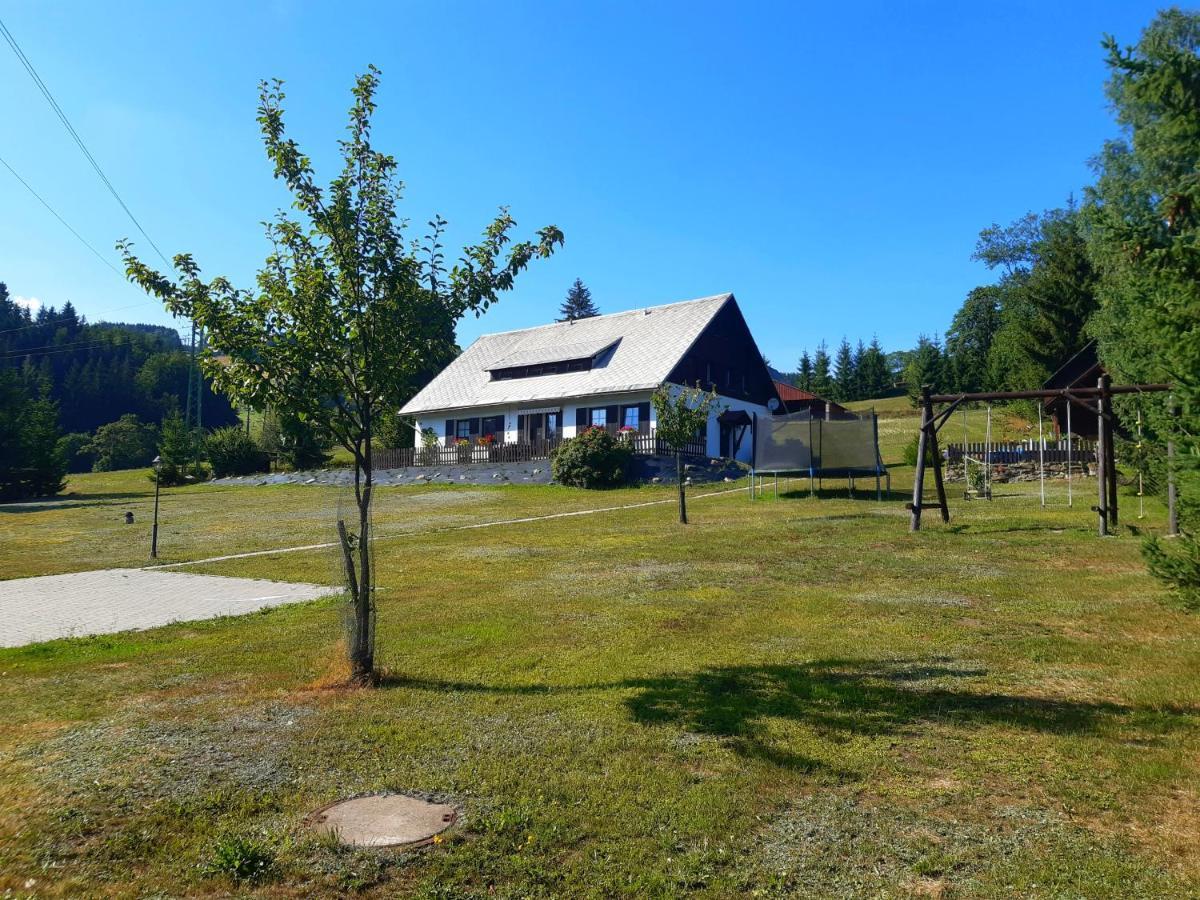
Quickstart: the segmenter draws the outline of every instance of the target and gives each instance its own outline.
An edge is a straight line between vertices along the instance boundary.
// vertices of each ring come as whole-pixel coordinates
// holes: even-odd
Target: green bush
[[[586,488],[607,488],[620,486],[628,481],[632,450],[629,444],[616,438],[601,428],[589,428],[577,437],[565,440],[555,451],[551,460],[551,470],[554,480],[561,484]]]
[[[903,458],[905,465],[915,467],[917,462],[919,446],[919,434],[914,436],[904,448],[903,453]],[[933,466],[934,458],[931,446],[927,445],[926,450],[926,465]]]
[[[1170,586],[1181,607],[1193,612],[1200,612],[1200,543],[1193,537],[1185,534],[1173,539],[1163,540],[1156,537],[1149,539],[1143,546],[1143,555],[1151,574]]]
[[[214,477],[223,477],[233,475],[243,475],[266,471],[268,467],[268,456],[242,428],[235,426],[215,429],[206,438],[207,453]]]

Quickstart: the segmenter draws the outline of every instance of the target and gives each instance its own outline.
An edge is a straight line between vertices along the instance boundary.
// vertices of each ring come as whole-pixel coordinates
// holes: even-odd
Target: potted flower
[[[457,457],[459,462],[470,462],[472,454],[471,442],[465,438],[460,438],[455,441],[455,445],[457,449]]]
[[[621,440],[628,442],[632,442],[634,435],[637,433],[638,429],[632,426],[624,425],[618,431],[618,435]]]
[[[495,434],[488,433],[481,435],[477,438],[477,444],[484,449],[488,459],[491,460],[495,458]]]

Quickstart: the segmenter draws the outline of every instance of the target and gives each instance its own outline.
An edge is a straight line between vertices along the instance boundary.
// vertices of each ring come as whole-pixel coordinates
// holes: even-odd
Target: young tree
[[[140,262],[127,242],[120,244],[130,279],[162,298],[172,313],[194,319],[210,336],[203,364],[216,383],[238,402],[276,411],[331,436],[353,456],[357,526],[337,522],[351,609],[348,653],[354,681],[367,684],[375,679],[374,608],[369,517],[373,495],[374,443],[372,423],[432,357],[447,353],[445,325],[470,312],[479,315],[514,285],[515,278],[533,259],[549,257],[564,239],[553,225],[539,230],[535,240],[508,245],[515,222],[506,209],[486,228],[482,242],[464,249],[459,263],[445,270],[442,239],[446,221],[435,215],[422,242],[409,242],[405,220],[396,213],[401,194],[394,159],[372,147],[371,128],[380,73],[373,66],[356,81],[347,138],[341,141],[343,171],[325,188],[318,186],[309,159],[285,132],[282,81],[261,84],[258,117],[268,158],[291,193],[302,222],[281,211],[266,229],[273,248],[258,276],[258,291],[239,290],[222,277],[206,283],[190,254],[175,257],[178,280],[172,281]]]
[[[813,363],[812,385],[811,392],[822,398],[832,398],[834,391],[834,382],[831,373],[831,362],[826,345],[823,340],[816,351]]]
[[[706,431],[710,413],[717,401],[716,391],[705,392],[698,385],[694,388],[663,385],[651,396],[656,413],[656,434],[674,451],[678,486],[679,518],[680,524],[687,524],[684,472],[682,453],[684,446],[696,439],[697,434]]]
[[[190,478],[197,479],[202,473],[202,469],[196,461],[199,455],[197,444],[199,437],[194,431],[190,429],[176,408],[162,422],[158,443],[158,452],[161,462],[161,466],[155,477],[164,485],[173,485],[182,483]]]
[[[558,321],[563,322],[592,317],[599,315],[599,309],[593,303],[590,291],[579,278],[576,278],[560,308],[561,317]]]
[[[803,390],[812,392],[812,388],[814,373],[813,363],[807,349],[803,352],[798,365],[798,370],[795,382],[795,386]]]

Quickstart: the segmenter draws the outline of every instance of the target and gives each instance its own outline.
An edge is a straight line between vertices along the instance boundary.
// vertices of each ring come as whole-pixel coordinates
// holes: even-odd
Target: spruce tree
[[[840,402],[845,402],[855,399],[855,384],[856,378],[853,354],[848,340],[844,337],[838,349],[835,361],[834,394],[832,398]]]
[[[560,308],[561,318],[557,321],[564,322],[597,316],[600,312],[592,300],[590,291],[579,278],[576,278]]]
[[[813,371],[810,391],[820,397],[829,399],[834,391],[834,383],[831,373],[831,361],[827,350],[827,346],[823,340],[818,347],[813,362]]]
[[[795,382],[795,386],[806,391],[812,391],[813,378],[814,372],[812,360],[807,350],[803,352],[798,365],[798,370]]]

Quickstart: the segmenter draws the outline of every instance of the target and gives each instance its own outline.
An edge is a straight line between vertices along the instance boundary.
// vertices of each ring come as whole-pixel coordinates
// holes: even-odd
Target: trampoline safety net
[[[754,444],[754,470],[756,474],[801,474],[815,476],[876,475],[885,473],[878,449],[876,416],[873,412],[859,416],[850,414],[834,419],[815,418],[807,411],[786,415],[757,417]]]

